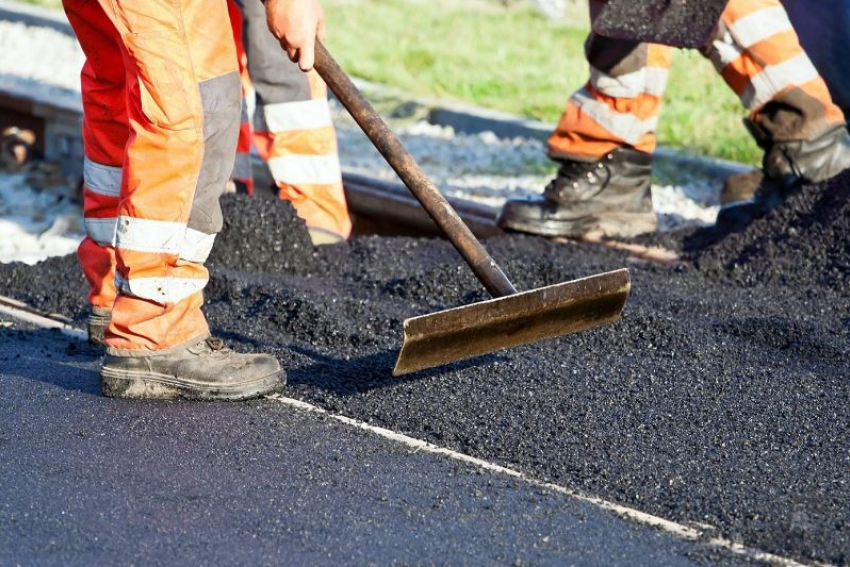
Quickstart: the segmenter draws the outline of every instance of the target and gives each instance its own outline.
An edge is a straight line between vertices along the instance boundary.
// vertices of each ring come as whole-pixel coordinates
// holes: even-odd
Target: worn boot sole
[[[103,395],[113,398],[132,399],[159,400],[179,399],[209,401],[235,401],[251,399],[280,392],[286,383],[282,369],[257,379],[237,384],[229,384],[225,387],[177,379],[172,376],[153,372],[119,369],[104,366],[101,371],[101,386]]]
[[[588,216],[565,220],[550,219],[546,220],[518,217],[504,217],[499,220],[499,225],[503,228],[510,230],[546,236],[577,238],[590,234],[621,238],[628,238],[655,231],[657,227],[655,212],[621,213],[608,213],[603,217]]]

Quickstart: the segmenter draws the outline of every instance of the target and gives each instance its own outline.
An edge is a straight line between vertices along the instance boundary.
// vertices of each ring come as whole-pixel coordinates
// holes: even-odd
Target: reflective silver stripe
[[[746,49],[776,34],[792,30],[794,29],[784,8],[778,5],[777,7],[761,9],[737,20],[729,26],[729,31],[740,47]]]
[[[213,246],[216,236],[215,234],[207,234],[187,227],[185,235],[184,241],[179,253],[180,258],[189,262],[204,263],[207,259]]]
[[[98,244],[102,246],[114,246],[116,230],[117,218],[85,218],[84,221],[87,235],[93,239]]]
[[[326,155],[306,155],[292,154],[276,157],[269,160],[268,164],[274,179],[277,183],[285,183],[293,185],[304,184],[333,184],[341,181],[341,170],[338,155],[334,153]]]
[[[743,48],[736,44],[734,38],[727,30],[723,37],[713,41],[710,57],[716,69],[721,72],[730,64],[742,56],[744,52]]]
[[[102,195],[112,197],[118,197],[120,193],[121,182],[123,170],[121,167],[117,167],[102,165],[85,158],[83,173],[85,186],[93,192]]]
[[[251,157],[250,153],[237,153],[234,164],[234,168],[232,174],[232,178],[238,180],[248,180],[252,179],[252,174]]]
[[[585,88],[572,95],[571,102],[575,104],[586,114],[612,135],[631,145],[635,145],[647,134],[655,131],[658,123],[658,116],[653,117],[646,120],[642,120],[632,114],[615,112],[606,103],[598,101],[590,96]]]
[[[162,303],[176,303],[203,289],[208,282],[208,278],[171,278],[167,277],[155,278],[133,278],[126,280],[116,273],[114,280],[116,287],[122,294]]]
[[[284,103],[269,104],[264,106],[265,122],[270,132],[283,132],[295,130],[315,129],[332,125],[330,110],[326,98]]]
[[[801,54],[777,65],[768,66],[752,78],[750,83],[741,96],[742,103],[751,111],[756,111],[788,87],[798,86],[819,78],[819,73],[805,53]]]
[[[663,96],[667,83],[669,75],[668,69],[660,67],[646,67],[634,72],[617,76],[613,76],[591,66],[591,82],[596,89],[605,95],[618,98],[636,98],[644,93],[659,97]]]
[[[116,232],[116,247],[123,249],[157,253],[176,254],[180,251],[186,230],[186,225],[178,222],[159,221],[120,216]]]

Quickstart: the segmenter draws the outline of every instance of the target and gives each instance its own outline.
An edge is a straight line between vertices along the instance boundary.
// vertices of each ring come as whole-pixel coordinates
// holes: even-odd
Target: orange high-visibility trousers
[[[804,51],[783,7],[778,0],[731,0],[724,12],[713,39],[704,51],[728,85],[732,88],[748,111],[751,119],[777,141],[809,138],[844,120],[842,112],[833,102],[825,83]],[[591,33],[584,47],[591,69],[591,77],[585,87],[573,94],[549,142],[549,154],[553,159],[596,158],[618,147],[628,147],[650,153],[656,148],[656,129],[671,62],[672,47],[608,38]],[[591,0],[591,18],[595,17],[604,4],[598,0]]]
[[[335,128],[332,123],[325,84],[314,70],[305,74],[286,55],[275,38],[268,33],[264,8],[261,0],[229,0],[230,13],[243,77],[243,86],[246,96],[233,179],[248,192],[252,192],[253,184],[250,166],[250,153],[252,142],[262,159],[267,162],[282,199],[291,201],[298,214],[312,231],[322,231],[334,237],[349,238],[352,226],[343,189]],[[247,96],[255,102],[254,122],[249,124]]]
[[[208,275],[204,264],[223,221],[218,200],[232,171],[242,102],[237,61],[225,0],[194,2],[186,0],[64,0],[64,7],[87,58],[82,74],[85,153],[84,182],[86,237],[79,249],[80,262],[91,286],[89,298],[93,306],[113,309],[105,339],[112,354],[134,356],[170,348],[205,337],[210,332],[200,306]]]

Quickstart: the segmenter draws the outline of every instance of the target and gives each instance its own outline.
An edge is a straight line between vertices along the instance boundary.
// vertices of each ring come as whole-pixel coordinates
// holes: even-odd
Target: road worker
[[[253,194],[253,179],[250,157],[252,142],[261,157],[268,165],[280,197],[291,202],[299,216],[305,221],[313,243],[317,245],[337,243],[349,237],[352,225],[343,190],[335,129],[332,122],[325,84],[314,70],[305,74],[284,53],[274,36],[268,33],[265,11],[261,0],[228,0],[245,96],[233,178],[240,190]],[[254,121],[250,123],[248,98],[254,102]]]
[[[211,335],[201,308],[208,274],[204,264],[223,221],[219,200],[233,168],[242,104],[239,69],[226,0],[121,0],[64,0],[64,8],[87,57],[82,73],[84,116],[84,213],[87,236],[79,247],[79,257],[90,288],[89,298],[93,311],[88,325],[94,338],[102,328],[107,349],[101,372],[102,391],[108,396],[140,398],[245,399],[280,390],[285,380],[277,359],[263,354],[237,354]],[[265,9],[268,25],[290,56],[305,71],[312,69],[315,37],[324,35],[323,13],[317,0],[266,0]]]
[[[548,156],[560,164],[556,178],[546,186],[543,197],[507,201],[499,221],[503,228],[550,236],[579,237],[592,233],[622,238],[656,230],[650,192],[652,155],[656,145],[656,128],[671,61],[672,47],[607,38],[591,32],[584,49],[592,71],[589,82],[570,99],[560,121],[548,142]],[[731,0],[723,13],[713,38],[703,51],[750,113],[745,123],[764,153],[763,166],[764,180],[757,194],[750,188],[727,200],[754,200],[753,207],[742,208],[758,215],[803,182],[816,182],[831,178],[850,166],[850,140],[842,111],[833,103],[825,83],[805,53],[779,0]],[[591,20],[602,11],[604,1],[590,0]]]

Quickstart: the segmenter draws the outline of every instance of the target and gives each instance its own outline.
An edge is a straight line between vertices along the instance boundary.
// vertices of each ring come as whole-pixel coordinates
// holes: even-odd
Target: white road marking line
[[[267,398],[304,411],[321,414],[347,425],[369,432],[381,437],[404,445],[418,452],[422,451],[442,456],[489,471],[509,476],[538,487],[547,489],[578,500],[583,501],[627,519],[662,530],[684,540],[697,542],[706,546],[720,548],[748,559],[788,567],[805,565],[792,559],[743,545],[721,537],[708,537],[704,531],[596,497],[588,496],[562,486],[537,480],[513,469],[496,464],[387,429],[371,425],[362,421],[337,414],[333,414],[322,408],[303,401],[278,395],[274,395]]]
[[[274,395],[267,398],[306,412],[321,414],[342,423],[409,447],[416,453],[422,451],[442,456],[492,472],[509,476],[530,484],[585,502],[629,520],[664,531],[684,540],[693,541],[706,546],[720,548],[748,559],[785,567],[801,567],[805,565],[794,560],[754,548],[719,537],[706,537],[706,533],[695,528],[596,497],[586,495],[559,485],[537,480],[518,471],[399,433],[338,414],[333,414],[322,408],[303,401],[278,395]],[[0,312],[44,328],[56,328],[72,338],[87,340],[87,332],[55,320],[4,304],[0,304]]]
[[[74,328],[65,323],[52,319],[21,309],[10,306],[4,303],[0,303],[0,313],[43,328],[59,330],[68,337],[80,340],[88,340],[88,332]]]

